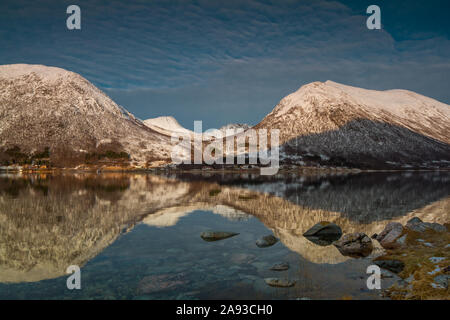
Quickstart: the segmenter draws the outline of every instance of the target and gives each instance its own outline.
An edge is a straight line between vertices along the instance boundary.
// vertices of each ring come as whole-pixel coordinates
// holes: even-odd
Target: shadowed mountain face
[[[446,168],[450,166],[450,145],[415,132],[407,128],[387,123],[365,119],[357,119],[349,122],[335,130],[299,136],[288,141],[282,146],[282,153],[285,157],[283,163],[295,163],[299,158],[305,162],[319,163],[323,165],[332,166],[378,169],[395,168],[401,168],[405,169],[412,168]],[[295,154],[294,158],[290,157]]]
[[[247,219],[249,215],[256,217],[280,239],[284,245],[313,263],[338,263],[347,260],[333,246],[327,247],[316,246],[301,235],[319,221],[333,221],[346,232],[364,232],[370,235],[381,231],[390,220],[404,222],[416,215],[425,221],[450,222],[449,194],[450,182],[448,173],[410,174],[366,174],[343,177],[293,177],[283,176],[238,180],[224,184],[211,181],[194,181],[185,176],[181,179],[166,178],[160,176],[115,174],[93,175],[36,175],[20,176],[4,175],[0,177],[0,282],[27,282],[64,276],[67,266],[74,264],[81,266],[104,250],[123,233],[132,230],[137,223],[142,222],[152,226],[167,227],[175,225],[179,219],[195,210],[211,211],[230,219]]]

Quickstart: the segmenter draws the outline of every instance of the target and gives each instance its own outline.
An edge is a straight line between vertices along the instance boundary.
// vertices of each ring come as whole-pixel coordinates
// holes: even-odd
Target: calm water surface
[[[389,221],[404,222],[416,215],[425,221],[448,222],[450,218],[450,174],[444,173],[377,173],[342,176],[315,176],[279,175],[270,178],[253,175],[182,174],[164,175],[126,174],[0,175],[0,299],[294,299],[298,298],[337,299],[350,296],[355,299],[380,299],[379,292],[367,290],[365,269],[371,264],[370,258],[356,259],[342,256],[334,246],[318,246],[301,235],[319,221],[333,221],[346,232],[364,232],[370,236],[381,231]],[[80,265],[82,290],[68,290],[66,268],[70,265]],[[215,242],[205,242],[200,237],[201,232],[210,230],[238,232],[238,236]],[[263,280],[269,277],[278,277],[297,281],[293,288],[271,288]],[[269,248],[258,248],[254,243],[259,237],[274,234],[280,241]],[[270,271],[270,267],[279,262],[289,262],[290,270],[281,272]],[[393,279],[383,279],[382,287],[392,285]]]

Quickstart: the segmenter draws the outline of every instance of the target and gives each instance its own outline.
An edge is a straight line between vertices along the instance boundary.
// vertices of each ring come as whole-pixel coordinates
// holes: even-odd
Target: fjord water
[[[0,299],[295,299],[299,298],[334,299],[349,297],[356,299],[380,299],[379,290],[368,290],[366,269],[372,259],[355,259],[341,255],[334,246],[320,246],[309,241],[301,235],[319,221],[330,221],[339,225],[345,233],[363,232],[370,236],[381,231],[389,221],[405,222],[415,216],[425,221],[444,223],[450,221],[450,174],[446,172],[392,172],[345,175],[312,175],[284,174],[268,177],[251,174],[198,174],[176,173],[163,175],[106,173],[102,174],[0,174]],[[66,268],[71,265],[81,266],[81,290],[68,290]],[[199,234],[210,230],[236,232],[237,236],[214,242],[205,242]],[[292,288],[272,288],[263,281],[270,277],[284,278],[296,282]],[[260,248],[255,245],[256,240],[271,233],[281,240],[271,247]],[[272,265],[287,261],[291,267],[286,271],[270,271]],[[382,279],[382,289],[392,284],[393,279]]]

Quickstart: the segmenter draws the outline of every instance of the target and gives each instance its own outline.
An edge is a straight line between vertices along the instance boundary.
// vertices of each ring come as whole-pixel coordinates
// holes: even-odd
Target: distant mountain
[[[163,116],[161,117],[153,118],[142,121],[146,126],[154,130],[167,135],[171,135],[173,132],[185,134],[189,135],[194,134],[194,132],[185,128],[181,126],[175,118],[171,116]]]
[[[175,133],[190,135],[193,138],[195,134],[194,131],[187,129],[180,125],[174,117],[170,116],[160,116],[162,117],[152,118],[143,121],[144,124],[153,130],[166,135],[171,135]],[[218,135],[226,136],[228,130],[235,130],[234,133],[238,130],[246,130],[250,128],[250,126],[246,124],[228,124],[218,129],[213,129],[207,133],[203,132],[203,136],[201,138],[205,140],[210,140],[214,136],[220,136]],[[207,130],[207,128],[202,128],[203,130]]]
[[[374,91],[343,85],[331,81],[311,83],[282,99],[272,112],[253,128],[260,129],[280,129],[280,137],[282,162],[306,164],[315,163],[326,165],[377,168],[427,168],[450,167],[450,106],[410,91],[402,90]]]
[[[58,68],[35,65],[16,64],[0,66],[0,162],[28,162],[45,158],[50,158],[53,165],[62,166],[71,166],[87,162],[95,162],[113,159],[120,162],[145,164],[157,161],[170,162],[170,138],[150,129],[126,110],[115,103],[101,91],[78,74]]]
[[[222,128],[218,129],[225,133],[227,129],[228,130],[238,130],[243,129],[241,130],[246,130],[250,128],[251,128],[251,126],[247,124],[235,123],[237,124],[232,123],[234,124],[230,124],[220,127]]]

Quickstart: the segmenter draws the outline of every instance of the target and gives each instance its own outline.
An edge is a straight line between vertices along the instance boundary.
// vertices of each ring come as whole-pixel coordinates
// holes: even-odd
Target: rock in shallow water
[[[364,257],[368,256],[372,252],[373,248],[372,240],[364,233],[354,233],[345,235],[339,240],[333,243],[336,248],[340,251],[342,255],[346,256],[357,257]]]
[[[302,235],[306,237],[313,236],[321,237],[319,236],[339,236],[339,238],[342,234],[342,231],[340,227],[333,223],[325,221],[323,221],[316,224]]]
[[[311,228],[303,234],[305,238],[314,243],[321,246],[326,246],[330,245],[337,240],[342,236],[342,232],[341,228],[337,225],[330,222],[324,221],[318,223]]]
[[[283,263],[276,264],[270,268],[270,270],[275,271],[283,271],[288,270],[290,266],[289,265],[287,262],[281,262]]]
[[[239,234],[239,233],[230,232],[214,231],[208,231],[206,232],[202,232],[200,236],[201,236],[202,239],[208,242],[216,241],[229,238],[235,236]]]
[[[381,268],[391,271],[395,273],[399,273],[400,272],[404,269],[405,265],[402,261],[396,260],[376,260],[373,262]]]
[[[271,246],[278,242],[278,239],[272,235],[268,235],[261,238],[256,241],[256,245],[261,248],[263,248]]]
[[[295,285],[295,281],[287,280],[289,279],[271,278],[268,278],[264,279],[267,285],[274,287],[286,288],[291,287]]]

